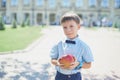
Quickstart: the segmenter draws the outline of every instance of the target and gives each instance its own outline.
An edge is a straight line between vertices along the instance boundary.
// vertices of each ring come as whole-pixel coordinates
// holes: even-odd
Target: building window
[[[102,0],[101,5],[101,7],[107,8],[109,5],[109,0]]]
[[[16,13],[12,13],[12,21],[15,21],[13,20],[17,21],[17,14]]]
[[[6,0],[2,0],[1,2],[1,6],[4,7],[6,7]]]
[[[56,15],[53,13],[52,12],[49,16],[50,21],[49,19],[51,25],[55,25],[56,16],[55,18]]]
[[[120,0],[115,0],[115,8],[120,8]]]
[[[70,7],[70,0],[62,0],[62,6],[65,7]]]
[[[48,2],[49,4],[50,9],[51,8],[55,8],[56,4],[56,0],[49,0]]]
[[[43,14],[42,13],[38,13],[37,16],[37,24],[40,24],[38,25],[42,24],[43,20]]]
[[[30,13],[25,13],[24,16],[24,21],[27,21],[28,20],[30,15],[28,14]]]
[[[43,6],[44,2],[44,0],[36,0],[36,5],[39,6]]]
[[[83,0],[76,0],[76,4],[75,2],[76,7],[82,7],[83,5]]]
[[[4,22],[5,24],[6,20],[6,16],[5,13],[1,13],[3,23]]]
[[[28,6],[30,4],[30,0],[23,0],[23,4],[26,6]]]
[[[89,6],[91,7],[95,7],[96,5],[96,0],[89,0]]]
[[[13,6],[17,6],[18,4],[18,0],[11,0],[11,5]]]

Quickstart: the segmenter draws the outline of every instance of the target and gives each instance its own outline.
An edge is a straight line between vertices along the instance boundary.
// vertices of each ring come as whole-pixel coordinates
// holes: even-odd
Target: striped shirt
[[[50,53],[50,57],[53,59],[56,58],[54,59],[59,59],[61,57],[66,54],[73,54],[71,55],[75,56],[76,60],[80,62],[92,62],[93,60],[93,56],[91,50],[87,44],[85,44],[82,40],[81,41],[79,37],[77,37],[71,40],[76,42],[76,44],[69,44],[64,41],[66,40],[61,41],[52,48]],[[56,70],[61,73],[66,74],[74,74],[80,71],[81,69],[80,70],[76,69],[71,70],[65,69],[63,69],[58,66],[56,66]],[[70,40],[68,37],[67,40]]]

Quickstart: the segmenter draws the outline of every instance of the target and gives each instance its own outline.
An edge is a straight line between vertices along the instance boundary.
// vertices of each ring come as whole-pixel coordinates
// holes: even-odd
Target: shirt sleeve
[[[82,58],[84,62],[90,62],[94,61],[93,56],[93,55],[90,48],[87,46],[86,46],[83,52],[83,54]]]
[[[53,59],[57,59],[58,57],[58,46],[57,45],[53,46],[53,47],[50,52],[50,57]]]

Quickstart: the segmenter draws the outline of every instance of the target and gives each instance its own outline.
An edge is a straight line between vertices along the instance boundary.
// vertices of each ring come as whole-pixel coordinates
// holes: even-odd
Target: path
[[[42,36],[36,43],[32,44],[37,46],[32,47],[34,48],[28,52],[12,54],[2,55],[0,55],[0,79],[3,80],[54,80],[53,78],[55,74],[54,68],[50,63],[50,61],[49,52],[54,43],[57,43],[58,40],[64,38],[61,27],[54,27],[43,30],[44,36]],[[81,39],[83,39],[91,48],[92,49],[95,60],[91,69],[82,71],[83,75],[83,78],[86,80],[120,80],[120,71],[119,66],[120,68],[120,63],[117,61],[120,61],[120,57],[119,59],[120,53],[120,36],[119,32],[115,32],[102,29],[98,30],[89,30],[82,28],[81,29],[79,32]]]

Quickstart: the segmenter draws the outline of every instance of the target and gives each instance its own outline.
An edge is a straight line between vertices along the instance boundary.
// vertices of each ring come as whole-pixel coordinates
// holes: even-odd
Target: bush
[[[15,19],[12,24],[12,28],[17,28],[17,24]]]
[[[115,22],[114,25],[115,28],[120,28],[120,25],[119,20]]]
[[[117,28],[118,28],[117,23],[114,23],[114,27]]]
[[[2,20],[2,17],[0,17],[0,30],[5,30],[5,28],[4,24]]]
[[[28,17],[26,20],[22,22],[21,27],[30,26],[30,19]]]
[[[27,18],[26,23],[27,26],[30,26],[30,20],[31,19]]]
[[[24,20],[21,25],[21,27],[25,27],[26,25]]]

